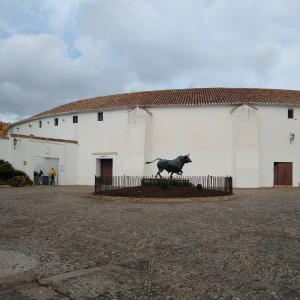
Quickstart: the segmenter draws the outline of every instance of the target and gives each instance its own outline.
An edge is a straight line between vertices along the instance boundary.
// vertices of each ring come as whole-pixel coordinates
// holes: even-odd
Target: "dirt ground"
[[[119,201],[98,200],[90,196],[92,187],[43,187],[0,188],[0,299],[185,299],[300,299],[300,189],[270,189],[236,190],[234,195],[229,201],[207,201],[184,203],[139,203],[127,201]]]

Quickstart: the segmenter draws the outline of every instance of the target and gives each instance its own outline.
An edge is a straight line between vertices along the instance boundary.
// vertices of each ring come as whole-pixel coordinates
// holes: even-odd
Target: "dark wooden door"
[[[101,159],[100,162],[100,172],[102,180],[102,184],[111,185],[112,183],[112,178],[113,172],[112,174],[113,168],[113,160],[111,159]]]
[[[292,177],[293,164],[290,162],[275,162],[274,165],[274,185],[285,186],[292,186],[293,176]]]

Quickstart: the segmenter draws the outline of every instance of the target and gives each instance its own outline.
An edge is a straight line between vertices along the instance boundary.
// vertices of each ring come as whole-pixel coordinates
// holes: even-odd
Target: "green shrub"
[[[23,176],[16,176],[12,177],[9,181],[10,185],[14,187],[21,187],[26,185],[26,178]]]
[[[8,162],[3,160],[0,160],[0,182],[2,182],[2,184],[10,184],[9,182],[13,177],[17,176],[21,176],[25,178],[25,184],[27,184],[31,185],[32,183],[31,179],[29,177],[25,172],[18,170],[14,169],[12,165]]]
[[[9,162],[2,160],[0,160],[0,178],[2,181],[6,181],[10,179],[14,176],[15,176],[15,171],[16,171]]]

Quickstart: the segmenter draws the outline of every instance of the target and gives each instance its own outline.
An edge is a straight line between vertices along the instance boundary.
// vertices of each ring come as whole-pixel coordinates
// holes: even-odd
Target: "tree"
[[[0,121],[0,137],[2,137],[6,136],[6,130],[9,124],[5,123]]]
[[[10,183],[10,180],[15,177],[24,177],[24,180],[25,184],[32,184],[32,182],[29,177],[25,172],[18,170],[15,169],[8,161],[2,160],[0,158],[0,184],[5,184]]]

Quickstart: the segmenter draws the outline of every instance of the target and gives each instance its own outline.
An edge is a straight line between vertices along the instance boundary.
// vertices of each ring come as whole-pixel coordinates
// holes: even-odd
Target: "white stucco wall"
[[[150,110],[152,114],[149,159],[152,160],[158,157],[162,158],[171,159],[175,158],[179,155],[184,155],[190,153],[192,162],[183,167],[184,175],[217,175],[222,176],[231,174],[231,140],[232,136],[230,107],[205,106],[207,107],[186,107],[183,109],[179,107],[175,108],[156,108]],[[155,174],[157,169],[155,163],[146,166],[145,171],[147,175]]]
[[[99,174],[99,159],[104,158],[113,158],[113,175],[156,175],[156,163],[149,165],[144,165],[144,161],[152,160],[158,157],[172,159],[179,155],[190,153],[192,162],[183,168],[184,175],[217,175],[221,176],[232,175],[236,177],[234,182],[236,186],[245,187],[273,186],[274,169],[274,162],[293,162],[293,183],[296,187],[300,181],[300,116],[300,109],[295,107],[295,118],[291,120],[287,116],[288,107],[264,106],[257,106],[253,109],[246,106],[238,108],[229,105],[217,106],[212,106],[198,107],[168,107],[152,108],[147,111],[140,110],[138,114],[131,110],[104,111],[104,121],[97,121],[97,112],[89,112],[78,114],[79,120],[77,124],[73,124],[71,115],[58,116],[60,125],[54,127],[54,118],[47,118],[43,120],[43,127],[38,129],[38,120],[14,126],[13,133],[24,134],[31,134],[44,137],[77,140],[79,145],[20,139],[15,150],[8,150],[11,160],[16,167],[32,173],[34,168],[32,163],[24,167],[24,159],[29,161],[36,156],[46,156],[59,158],[60,184],[93,184],[95,174]],[[295,133],[295,140],[290,144],[290,133]]]
[[[126,156],[124,168],[124,172],[129,176],[143,176],[145,172],[144,173],[145,161],[146,157],[149,150],[147,147],[148,143],[147,142],[149,134],[149,127],[151,120],[151,114],[145,110],[137,108],[128,112],[127,130],[126,147],[125,154]]]
[[[127,126],[128,116],[127,111],[123,110],[124,111],[108,111],[103,113],[104,121],[97,121],[97,113],[88,113],[80,115],[80,120],[77,131],[79,144],[78,147],[78,182],[81,184],[94,184],[94,176],[98,173],[97,166],[97,159],[106,158],[113,158],[113,175],[117,176],[124,175],[125,169],[124,169],[127,135]]]
[[[258,131],[257,108],[250,107],[245,105],[235,108],[231,111],[233,128],[232,147],[232,167],[233,183],[235,187],[258,187],[260,184],[260,167],[259,144]]]
[[[78,123],[73,123],[73,113],[72,115],[66,115],[48,118],[39,119],[24,123],[25,124],[19,124],[13,127],[10,131],[10,133],[27,135],[32,134],[36,136],[41,136],[51,138],[77,140],[77,133]],[[59,119],[58,126],[54,126],[54,121],[55,117]],[[81,122],[81,117],[84,114],[78,115],[79,114],[74,114],[78,116],[79,122]],[[40,119],[42,122],[42,128],[39,128],[39,123]],[[96,121],[96,115],[94,112],[95,119]]]
[[[265,187],[272,186],[274,179],[274,162],[293,162],[293,185],[297,187],[300,180],[300,108],[294,108],[294,119],[288,119],[287,114],[288,107],[266,107],[260,107],[257,111],[259,126],[260,161],[260,186]],[[290,133],[295,133],[295,139],[290,144]]]
[[[4,138],[0,138],[0,159],[8,161],[10,161],[10,143],[9,139]]]
[[[26,172],[32,180],[34,171],[39,171],[41,167],[41,160],[46,159],[58,159],[58,170],[56,170],[58,176],[59,184],[77,184],[77,173],[78,153],[77,149],[78,145],[44,141],[38,141],[33,139],[17,138],[17,143],[15,149],[12,148],[11,153],[11,162],[15,168]],[[49,169],[44,171],[43,169],[44,175],[48,175]],[[43,164],[46,165],[51,165],[47,164]]]

